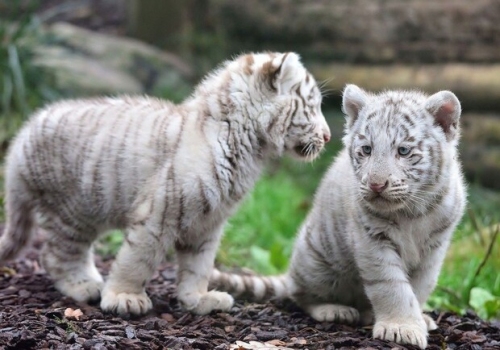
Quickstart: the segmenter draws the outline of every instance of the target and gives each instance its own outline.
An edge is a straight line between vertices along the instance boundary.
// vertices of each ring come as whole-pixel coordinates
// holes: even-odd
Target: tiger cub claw
[[[152,302],[145,292],[139,293],[115,293],[110,291],[103,292],[100,306],[103,311],[108,312],[115,313],[119,315],[125,315],[129,314],[136,315],[143,315],[152,309]]]
[[[395,342],[401,344],[408,344],[415,345],[424,350],[427,346],[427,329],[415,323],[384,322],[378,322],[374,325],[373,332],[373,337],[384,340]]]

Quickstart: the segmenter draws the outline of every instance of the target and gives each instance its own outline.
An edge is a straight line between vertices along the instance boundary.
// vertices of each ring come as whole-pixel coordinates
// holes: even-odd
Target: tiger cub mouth
[[[310,143],[302,143],[297,145],[293,148],[296,153],[297,154],[301,157],[306,158],[315,158],[320,152],[322,148],[323,147],[319,146],[312,142],[308,142]]]

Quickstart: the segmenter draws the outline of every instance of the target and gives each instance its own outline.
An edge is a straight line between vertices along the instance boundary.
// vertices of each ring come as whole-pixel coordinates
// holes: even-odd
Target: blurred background
[[[323,107],[334,136],[322,157],[313,164],[299,164],[287,158],[273,163],[227,226],[217,262],[228,267],[248,267],[260,273],[278,273],[286,270],[296,231],[310,208],[314,192],[324,172],[341,146],[343,119],[339,106],[342,89],[346,83],[353,83],[372,91],[396,88],[416,88],[432,93],[445,89],[455,92],[463,104],[461,155],[469,187],[469,204],[468,211],[455,235],[440,277],[439,285],[428,303],[430,308],[450,309],[459,312],[472,309],[484,318],[500,317],[500,252],[499,248],[500,194],[500,2],[493,0],[267,0],[73,0],[0,0],[0,154],[2,160],[10,140],[32,111],[46,103],[62,98],[119,94],[149,94],[179,102],[189,94],[198,80],[220,62],[242,52],[268,50],[298,52],[306,65],[327,90]],[[97,245],[100,254],[114,254],[122,240],[121,233],[112,232]]]

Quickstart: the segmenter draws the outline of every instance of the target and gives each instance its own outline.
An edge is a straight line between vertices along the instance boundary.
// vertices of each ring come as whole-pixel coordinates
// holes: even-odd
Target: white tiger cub
[[[301,229],[295,245],[289,269],[285,275],[273,277],[240,276],[213,271],[211,284],[236,295],[247,293],[258,299],[274,297],[292,299],[316,320],[366,324],[375,321],[373,336],[378,338],[426,347],[428,330],[438,328],[433,320],[422,313],[422,307],[434,287],[453,232],[463,213],[466,200],[465,188],[457,152],[461,106],[455,95],[448,91],[441,91],[429,97],[420,92],[406,91],[388,91],[376,95],[368,93],[354,85],[347,85],[343,95],[343,111],[347,114],[344,141],[345,146],[325,176],[317,192],[313,207]]]
[[[101,309],[122,314],[144,314],[153,307],[144,287],[170,247],[174,245],[178,260],[178,299],[186,309],[198,314],[206,314],[215,309],[228,310],[234,300],[228,293],[206,290],[225,221],[245,194],[252,188],[266,161],[286,153],[308,161],[316,157],[330,137],[329,129],[321,110],[321,93],[313,77],[304,67],[296,53],[245,54],[223,64],[200,83],[190,98],[178,105],[149,97],[125,97],[62,101],[49,106],[34,115],[13,141],[7,158],[6,173],[6,227],[0,242],[0,263],[13,258],[28,241],[36,220],[49,233],[41,255],[41,262],[61,292],[79,301],[101,298]],[[111,228],[124,228],[126,237],[105,284],[93,261],[92,244],[100,233]]]

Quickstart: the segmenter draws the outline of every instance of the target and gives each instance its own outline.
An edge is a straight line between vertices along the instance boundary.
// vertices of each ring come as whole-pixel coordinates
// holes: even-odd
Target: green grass
[[[486,190],[478,186],[470,186],[469,191],[469,200],[468,211],[455,233],[439,278],[438,286],[428,302],[429,308],[440,308],[449,309],[461,313],[467,309],[473,309],[485,318],[500,317],[500,258],[500,215],[497,211],[500,203],[500,193]]]
[[[218,262],[224,265],[244,266],[263,274],[272,274],[285,271],[292,251],[294,238],[297,230],[310,209],[315,190],[331,162],[333,157],[341,148],[340,136],[342,131],[343,117],[337,112],[330,111],[327,115],[334,136],[319,159],[315,160],[312,164],[298,162],[289,158],[277,160],[270,165],[261,179],[233,217],[229,219],[217,258]]]
[[[274,175],[266,175],[247,199],[239,212],[229,221],[218,257],[220,262],[226,265],[238,264],[246,266],[261,272],[270,273],[276,273],[285,269],[291,252],[295,231],[302,221],[310,205],[308,196],[305,190],[296,186],[295,182],[286,173],[280,172]]]

